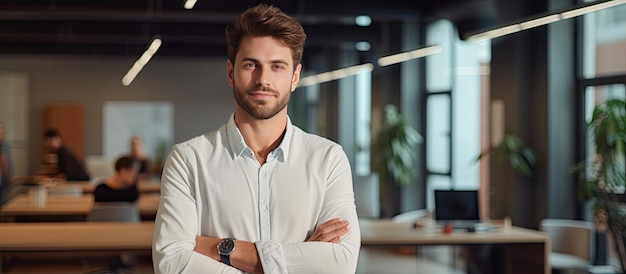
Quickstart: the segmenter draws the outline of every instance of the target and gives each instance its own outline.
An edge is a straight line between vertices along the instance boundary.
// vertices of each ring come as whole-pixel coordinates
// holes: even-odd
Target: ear
[[[300,64],[298,64],[295,69],[294,72],[292,79],[291,88],[291,92],[295,91],[296,88],[299,82],[302,65]]]
[[[234,66],[229,59],[228,61],[227,59],[227,78],[230,86],[233,87],[234,87],[234,80],[233,76]]]

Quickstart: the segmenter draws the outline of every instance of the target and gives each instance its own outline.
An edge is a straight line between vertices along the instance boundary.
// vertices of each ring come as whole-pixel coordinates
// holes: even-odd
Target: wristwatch
[[[235,245],[234,238],[226,238],[221,240],[217,246],[217,249],[220,256],[221,261],[226,264],[230,266],[232,266],[230,262],[230,256],[235,249]]]

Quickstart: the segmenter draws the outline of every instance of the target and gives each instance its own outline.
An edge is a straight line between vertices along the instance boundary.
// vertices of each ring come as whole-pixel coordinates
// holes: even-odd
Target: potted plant
[[[587,126],[590,130],[595,146],[595,154],[593,160],[587,163],[583,162],[577,165],[575,169],[579,172],[579,177],[581,181],[581,191],[583,198],[595,200],[596,221],[606,225],[613,239],[613,245],[619,257],[622,271],[626,272],[626,250],[624,244],[624,240],[626,236],[626,204],[624,190],[626,186],[625,170],[626,166],[625,158],[626,136],[626,102],[621,99],[612,99],[595,106],[592,117]]]
[[[537,162],[536,152],[528,146],[526,144],[520,137],[510,133],[506,133],[497,148],[499,152],[499,155],[503,160],[506,159],[513,170],[520,175],[528,177],[532,176]],[[490,153],[488,150],[480,153],[476,160],[477,163],[486,155]]]
[[[400,199],[399,188],[403,185],[410,184],[413,178],[415,169],[417,152],[417,147],[423,140],[422,136],[413,128],[408,124],[402,115],[394,105],[389,104],[385,106],[383,123],[381,128],[375,136],[376,157],[374,169],[380,174],[381,183],[389,182],[380,188],[383,190],[383,204],[387,204],[391,213],[386,215],[393,215],[399,212],[400,208]]]

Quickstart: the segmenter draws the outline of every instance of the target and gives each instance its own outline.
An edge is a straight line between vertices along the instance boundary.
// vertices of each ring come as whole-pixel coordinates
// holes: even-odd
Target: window
[[[626,74],[626,5],[619,5],[608,9],[583,15],[583,74],[584,78],[595,78],[605,76]]]
[[[455,30],[451,22],[446,20],[440,20],[427,27],[427,39],[426,44],[432,45],[436,44],[442,46],[442,52],[426,58],[426,119],[425,132],[427,199],[427,208],[432,209],[434,205],[432,199],[434,189],[479,189],[479,165],[474,161],[480,153],[481,109],[481,95],[485,86],[484,81],[489,80],[484,76],[489,74],[488,65],[490,58],[490,43],[473,44],[462,41],[455,34]]]
[[[590,121],[595,106],[612,99],[626,100],[626,5],[619,5],[608,9],[587,14],[582,17],[581,23],[582,31],[581,36],[580,63],[579,91],[578,95],[581,101],[582,112],[579,123],[581,135],[581,143],[582,149],[579,157],[587,163],[587,174],[591,175],[591,163],[596,156],[593,137],[586,124]],[[608,255],[608,264],[619,266],[618,256],[612,244],[608,243],[609,250]],[[585,216],[592,216],[592,212],[586,212]]]

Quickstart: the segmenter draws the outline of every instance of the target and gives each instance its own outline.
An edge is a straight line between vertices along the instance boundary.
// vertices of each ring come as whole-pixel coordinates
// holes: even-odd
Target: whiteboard
[[[110,159],[115,159],[122,155],[130,154],[130,146],[132,137],[137,136],[141,138],[143,143],[144,152],[151,161],[157,163],[165,157],[169,151],[173,142],[173,105],[169,102],[152,102],[106,101],[103,107],[103,155]]]

